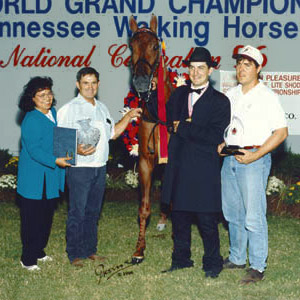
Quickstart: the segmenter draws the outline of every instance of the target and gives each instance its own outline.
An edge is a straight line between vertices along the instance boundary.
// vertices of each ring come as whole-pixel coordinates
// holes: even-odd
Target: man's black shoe
[[[223,267],[225,269],[244,269],[246,266],[246,264],[240,265],[235,264],[230,261],[228,257],[224,260]]]
[[[205,277],[208,278],[208,277],[212,278],[216,278],[220,275],[218,274],[220,273],[213,271],[209,270],[211,271],[206,271],[205,273]]]
[[[179,266],[172,266],[168,269],[161,271],[161,273],[167,273],[182,269],[187,268],[193,267],[192,265],[190,266],[181,266],[183,267]]]

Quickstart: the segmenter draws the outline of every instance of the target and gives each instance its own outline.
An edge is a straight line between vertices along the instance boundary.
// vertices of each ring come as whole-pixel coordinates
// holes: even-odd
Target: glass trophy
[[[78,131],[78,144],[84,144],[83,148],[85,149],[91,147],[91,146],[96,147],[100,139],[100,130],[97,128],[91,126],[91,119],[82,119],[84,120],[79,120],[76,122],[80,125],[80,129]]]
[[[231,123],[230,122],[229,126],[225,129],[224,134],[225,145],[221,152],[221,154],[232,155],[244,155],[244,153],[243,153],[238,150],[243,148],[242,143],[243,136],[244,132],[244,127],[241,120],[238,117],[234,116]]]

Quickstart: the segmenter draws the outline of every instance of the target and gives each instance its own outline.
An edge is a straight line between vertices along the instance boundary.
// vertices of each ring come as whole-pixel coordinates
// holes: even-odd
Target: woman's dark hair
[[[25,112],[31,111],[35,108],[35,104],[32,99],[38,91],[45,90],[43,89],[48,89],[52,90],[53,82],[51,78],[49,77],[41,77],[37,76],[30,79],[30,81],[23,87],[23,91],[21,95],[20,96],[19,105],[18,105],[21,110]],[[52,106],[56,104],[56,100],[54,99],[53,98]]]

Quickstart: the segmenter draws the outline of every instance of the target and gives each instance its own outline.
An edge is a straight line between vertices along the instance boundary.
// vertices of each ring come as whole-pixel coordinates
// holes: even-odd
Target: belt
[[[246,146],[242,148],[246,150],[257,149],[261,147],[262,146],[254,145],[252,146]]]

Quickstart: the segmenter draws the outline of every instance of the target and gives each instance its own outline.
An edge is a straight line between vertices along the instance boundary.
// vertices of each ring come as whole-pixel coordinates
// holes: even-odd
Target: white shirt
[[[191,86],[191,88],[194,89],[202,89],[202,90],[199,95],[197,92],[193,92],[189,94],[188,99],[188,105],[189,117],[191,117],[193,111],[193,107],[196,103],[202,96],[208,87],[209,86],[209,82],[207,82],[207,83],[199,87],[195,87],[192,83]]]
[[[47,114],[45,114],[46,117],[54,123],[56,123],[51,110],[49,110]]]
[[[199,93],[193,92],[191,94],[191,103],[193,107],[195,104],[200,98],[207,88],[209,84],[209,82],[207,82],[207,83],[199,87],[196,87],[192,84],[191,83],[191,88],[194,89],[203,89],[202,93],[198,94]]]
[[[229,145],[237,145],[237,139],[239,142],[238,146],[251,146],[255,145],[260,146],[269,138],[276,129],[287,127],[287,123],[285,118],[285,114],[280,104],[278,95],[260,81],[257,85],[245,94],[243,94],[241,84],[229,90],[226,94],[230,100],[231,104],[231,121],[229,133],[225,141]],[[233,127],[237,129],[236,135],[232,134]],[[241,123],[243,128],[241,129],[239,125],[235,126],[237,123]],[[241,133],[241,137],[237,136]]]
[[[77,121],[85,119],[90,119],[91,121],[90,125],[100,130],[100,139],[96,147],[96,150],[94,154],[86,156],[81,155],[77,155],[77,163],[75,167],[101,167],[105,165],[108,159],[109,151],[109,146],[108,141],[113,137],[114,133],[114,127],[115,123],[111,117],[107,108],[103,103],[95,99],[95,106],[85,100],[79,93],[78,96],[70,101],[58,110],[57,116],[58,122],[58,126],[63,127],[71,128],[80,129],[80,125]]]

